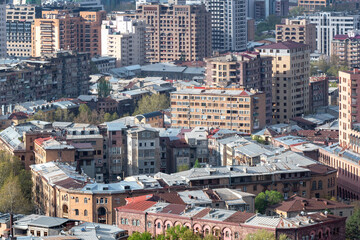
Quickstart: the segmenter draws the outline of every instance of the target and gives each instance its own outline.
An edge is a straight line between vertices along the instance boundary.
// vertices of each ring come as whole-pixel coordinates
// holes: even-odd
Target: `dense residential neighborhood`
[[[360,6],[358,1],[291,0],[83,0],[8,0],[0,3],[0,239],[39,240],[250,240],[355,240],[360,239],[360,28]]]

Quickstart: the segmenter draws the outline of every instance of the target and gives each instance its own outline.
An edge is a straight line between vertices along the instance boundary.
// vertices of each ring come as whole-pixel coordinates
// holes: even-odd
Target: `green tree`
[[[271,240],[276,240],[274,233],[267,231],[263,229],[260,229],[262,230],[258,230],[256,233],[248,234],[245,239],[246,240],[262,240],[266,239]]]
[[[197,158],[194,164],[194,168],[200,168],[201,166]]]
[[[98,88],[98,96],[101,97],[108,97],[110,94],[112,90],[111,85],[104,77],[101,77],[98,82],[97,84]]]
[[[112,121],[119,119],[119,116],[115,111],[112,115]]]
[[[352,216],[350,217],[349,218],[346,223],[346,239],[353,240],[359,240],[360,238],[360,208],[356,208]]]
[[[169,108],[170,104],[169,99],[165,94],[154,94],[150,96],[148,95],[147,95],[142,98],[137,102],[137,106],[134,113],[135,115],[148,113]]]
[[[133,233],[133,234],[129,236],[128,240],[152,240],[152,235],[148,232],[138,233],[140,232],[137,232]]]
[[[180,172],[189,170],[189,165],[185,164],[177,166],[177,171]]]
[[[292,8],[289,12],[289,16],[292,17],[296,17],[304,14],[305,10],[305,8],[301,6],[299,6]]]
[[[21,186],[19,178],[13,175],[10,175],[5,182],[0,191],[1,196],[0,201],[0,211],[2,212],[6,212],[19,214],[20,213],[25,214],[29,213],[32,209],[31,210],[31,205],[29,201],[21,190]]]
[[[107,122],[108,122],[112,121],[112,117],[110,113],[105,113],[104,116],[104,121]]]
[[[267,190],[264,192],[262,192],[257,195],[255,199],[255,208],[259,213],[264,214],[267,207],[271,205],[273,205],[282,201],[283,201],[283,196],[280,192],[272,190],[271,191]]]

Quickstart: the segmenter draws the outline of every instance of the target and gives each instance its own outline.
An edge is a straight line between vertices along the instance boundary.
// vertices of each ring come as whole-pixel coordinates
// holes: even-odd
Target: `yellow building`
[[[71,163],[75,161],[75,148],[71,145],[69,145],[65,142],[61,142],[56,140],[52,137],[47,137],[49,138],[41,138],[35,139],[34,143],[35,163],[36,164],[44,163],[54,161],[68,162]]]
[[[260,52],[261,56],[272,56],[272,67],[273,72],[272,87],[273,119],[273,124],[281,123],[285,123],[289,122],[291,118],[300,117],[309,111],[309,84],[310,62],[310,48],[308,45],[291,41],[287,41],[258,47],[256,50]]]

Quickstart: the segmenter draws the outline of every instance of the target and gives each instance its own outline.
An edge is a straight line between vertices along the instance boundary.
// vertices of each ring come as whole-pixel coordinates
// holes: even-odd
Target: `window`
[[[108,199],[106,197],[105,199],[105,204],[109,203],[108,202]]]
[[[88,216],[88,211],[86,210],[84,210],[84,216]]]
[[[318,189],[321,190],[322,190],[323,186],[322,185],[322,181],[320,179],[318,182]]]
[[[234,233],[234,238],[237,239],[239,238],[239,233],[237,232]]]
[[[88,199],[86,198],[84,198],[84,203],[87,203],[88,201]]]
[[[136,220],[136,226],[140,226],[140,220]]]
[[[79,202],[79,198],[77,196],[75,199],[76,204],[77,203]]]
[[[151,228],[152,226],[151,222],[149,220],[147,224],[148,228]]]
[[[136,220],[132,220],[132,225],[135,226],[136,226]]]
[[[312,190],[316,190],[316,181],[313,181],[312,184]]]
[[[100,204],[103,204],[104,203],[104,199],[102,198],[100,198]]]
[[[77,209],[75,209],[75,215],[79,215],[79,210]]]
[[[160,229],[161,229],[161,223],[159,221],[157,224],[157,228]]]
[[[170,228],[170,224],[168,223],[166,227],[168,230]]]
[[[343,212],[341,210],[339,213],[339,216],[343,216]]]

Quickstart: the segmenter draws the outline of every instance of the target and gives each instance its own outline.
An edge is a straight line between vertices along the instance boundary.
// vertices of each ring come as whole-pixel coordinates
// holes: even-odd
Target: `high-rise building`
[[[4,0],[0,0],[0,57],[6,57],[7,53],[6,52],[6,15],[6,1]]]
[[[227,88],[198,88],[196,89],[184,89],[171,93],[171,103],[172,127],[183,127],[187,128],[202,127],[206,127],[230,129],[243,132],[250,134],[257,130],[261,129],[266,125],[265,106],[265,93],[254,91],[247,91],[243,89]]]
[[[89,52],[93,56],[101,54],[101,23],[106,17],[106,11],[81,11],[78,13],[73,13],[68,10],[55,10],[53,11],[42,11],[42,18],[35,19],[34,24],[32,26],[32,56],[37,57],[47,53],[53,53],[59,50],[73,50],[81,52]]]
[[[137,10],[137,16],[139,20],[143,20],[148,26],[147,30],[146,51],[147,61],[152,63],[161,62],[168,62],[177,60],[184,61],[195,61],[200,60],[211,55],[212,51],[211,44],[211,15],[206,9],[204,5],[141,5]]]
[[[331,55],[333,56],[337,56],[338,58],[338,63],[343,65],[347,65],[350,68],[359,68],[360,66],[360,52],[357,50],[360,49],[360,32],[358,31],[349,31],[347,34],[335,35],[332,42],[332,50]]]
[[[342,34],[347,34],[351,30],[360,29],[360,15],[349,15],[344,12],[318,12],[313,15],[309,16],[310,22],[316,24],[317,40],[316,38],[317,46],[317,50],[321,53],[325,54],[329,56],[331,53],[331,43],[335,35]]]
[[[314,76],[310,77],[309,82],[309,108],[310,112],[315,112],[319,107],[328,106],[329,104],[329,78],[325,75],[322,75],[318,76]]]
[[[277,43],[263,46],[257,48],[261,55],[262,56],[272,56],[273,77],[272,80],[273,123],[282,123],[289,122],[291,118],[298,117],[309,111],[309,90],[310,56],[310,47],[307,45],[290,41]]]
[[[252,13],[248,15],[254,15],[254,18],[258,20],[262,19],[266,19],[268,16],[273,15],[280,16],[280,17],[284,16],[288,16],[289,10],[289,0],[255,0],[253,6],[254,4],[254,7],[248,10]]]
[[[360,158],[360,89],[360,72],[357,68],[351,71],[339,71],[339,144],[335,144],[319,150],[319,161],[327,165],[337,169],[338,197],[343,199],[358,200],[360,199],[360,166],[359,162]]]
[[[310,22],[309,20],[305,19],[285,19],[285,20],[284,24],[280,24],[276,25],[276,41],[279,42],[286,41],[290,40],[295,42],[302,43],[309,45],[312,52],[316,50],[316,29],[315,24],[311,23]]]
[[[31,50],[32,46],[31,39],[31,25],[36,17],[39,8],[34,5],[7,5],[6,10],[6,26],[7,50],[7,55],[11,56],[22,57],[27,57],[31,56]]]
[[[205,74],[206,78],[205,80],[207,85],[211,86],[224,87],[234,84],[238,86],[249,90],[252,89],[261,91],[266,94],[266,124],[271,124],[272,114],[272,57],[261,57],[259,53],[255,52],[240,52],[206,59],[206,69]]]
[[[212,44],[213,50],[224,51],[241,51],[246,49],[247,45],[247,37],[246,0],[204,0],[207,9],[211,14],[212,36]]]
[[[103,21],[101,29],[101,55],[104,56],[116,57],[116,66],[118,67],[138,64],[143,66],[146,62],[146,57],[145,40],[146,26],[143,21],[134,20],[129,18],[125,16],[116,16],[116,20],[109,20]]]

